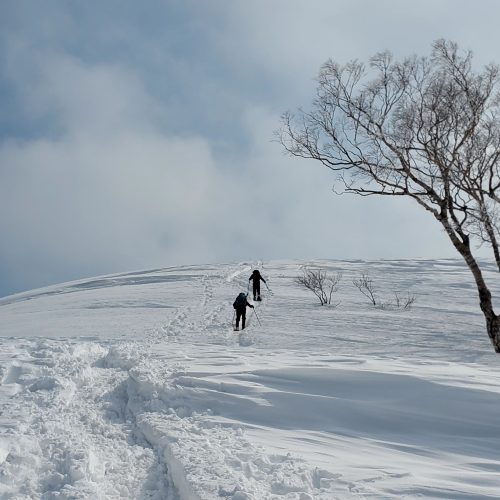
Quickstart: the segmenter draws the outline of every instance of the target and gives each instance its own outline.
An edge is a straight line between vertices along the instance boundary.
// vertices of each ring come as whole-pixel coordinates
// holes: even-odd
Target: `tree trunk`
[[[491,318],[486,317],[487,331],[496,353],[500,353],[500,325],[499,316],[495,315]]]
[[[489,243],[491,244],[498,269],[500,272],[500,251],[498,245],[497,239],[496,238],[495,231],[488,215],[484,216],[484,226],[489,238]]]
[[[469,241],[467,236],[463,236],[463,242],[457,235],[451,227],[448,220],[441,217],[436,217],[444,227],[453,244],[456,249],[464,259],[472,274],[475,280],[479,296],[480,307],[486,320],[486,326],[488,335],[496,353],[500,353],[500,317],[494,313],[492,302],[492,295],[485,282],[480,268],[470,249]]]
[[[500,317],[494,313],[493,309],[491,293],[486,284],[479,266],[472,254],[468,245],[460,244],[460,248],[456,248],[463,257],[474,277],[476,284],[479,296],[480,307],[486,320],[486,326],[488,335],[491,341],[496,353],[500,353]]]
[[[465,257],[466,262],[475,279],[479,295],[480,306],[486,321],[486,326],[488,335],[491,341],[496,353],[500,353],[500,317],[493,312],[492,299],[491,293],[485,283],[480,269],[477,263],[470,253],[469,250],[469,256]]]

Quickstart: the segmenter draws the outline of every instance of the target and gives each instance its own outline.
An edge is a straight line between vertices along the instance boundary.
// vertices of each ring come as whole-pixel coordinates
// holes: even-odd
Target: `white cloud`
[[[318,1],[311,5],[287,0],[272,2],[236,2],[186,3],[196,26],[209,47],[183,46],[177,52],[163,44],[169,35],[163,32],[161,42],[145,26],[134,25],[133,41],[126,49],[138,53],[100,53],[88,26],[79,33],[79,40],[88,39],[87,57],[73,55],[66,37],[80,22],[68,10],[40,25],[35,23],[3,40],[3,75],[22,97],[17,103],[20,116],[39,125],[33,138],[15,137],[0,143],[0,198],[1,268],[19,276],[19,282],[31,286],[92,274],[181,263],[265,258],[310,257],[368,258],[453,255],[453,249],[430,216],[408,201],[336,197],[331,191],[335,176],[317,164],[284,156],[279,145],[270,141],[282,111],[309,103],[314,87],[313,79],[321,63],[330,56],[343,61],[355,57],[363,59],[386,46],[398,53],[427,52],[431,41],[441,35],[467,41],[468,19],[460,20],[460,8],[474,21],[483,11],[462,2],[423,3]],[[485,49],[483,56],[492,53],[492,45],[479,38],[473,49]],[[148,71],[134,64],[148,47]],[[127,35],[127,20],[118,29],[121,39]],[[94,39],[109,41],[108,33],[99,32]],[[173,48],[183,41],[178,30]],[[494,15],[482,20],[487,29]],[[199,59],[198,48],[211,59]],[[159,92],[158,80],[165,84],[164,93]],[[61,12],[58,3],[50,11]],[[100,15],[98,8],[89,19]]]
[[[400,199],[361,198],[353,195],[336,196],[332,189],[336,181],[334,173],[314,161],[285,157],[282,150],[270,140],[279,118],[263,109],[251,108],[244,117],[248,134],[254,147],[245,165],[249,179],[254,179],[254,191],[262,202],[259,212],[259,220],[274,219],[275,224],[266,228],[266,234],[281,253],[273,253],[274,257],[295,257],[310,258],[314,257],[347,258],[429,257],[454,255],[453,249],[437,223],[425,211],[410,200]]]
[[[37,102],[50,102],[50,108],[57,109],[63,132],[55,138],[5,143],[0,147],[2,178],[0,185],[0,212],[9,215],[0,220],[4,243],[1,254],[22,272],[26,256],[17,254],[18,247],[31,254],[34,267],[59,261],[61,268],[112,270],[142,267],[176,261],[202,260],[205,255],[215,258],[218,221],[221,212],[231,213],[233,181],[222,176],[214,163],[209,145],[202,138],[166,136],[155,127],[155,107],[135,77],[121,68],[85,65],[66,57],[58,58],[52,55],[44,61],[38,61],[43,70],[38,82]],[[47,275],[58,275],[58,269],[47,269]],[[228,217],[228,231],[235,230]]]
[[[377,52],[388,49],[401,58],[416,53],[422,55],[429,54],[433,40],[444,38],[454,40],[467,49],[472,49],[483,64],[498,58],[496,48],[497,19],[500,14],[500,4],[494,0],[485,0],[473,3],[466,0],[422,0],[418,2],[391,0],[358,0],[354,1],[334,0],[317,0],[309,3],[298,0],[252,1],[236,0],[231,2],[210,2],[203,7],[218,20],[219,29],[212,34],[220,52],[234,68],[250,74],[260,72],[279,89],[278,98],[281,106],[283,98],[300,99],[295,105],[306,105],[314,87],[314,80],[321,66],[329,57],[343,64],[352,59],[366,60]]]

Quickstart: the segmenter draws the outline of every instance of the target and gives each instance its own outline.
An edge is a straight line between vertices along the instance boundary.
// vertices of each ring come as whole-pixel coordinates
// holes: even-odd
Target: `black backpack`
[[[246,294],[242,292],[238,295],[233,304],[233,308],[236,309],[246,307],[247,299],[247,298]]]

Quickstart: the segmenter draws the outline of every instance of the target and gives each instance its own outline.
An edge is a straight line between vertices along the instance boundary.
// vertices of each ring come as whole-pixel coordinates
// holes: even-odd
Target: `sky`
[[[498,62],[500,1],[426,0],[415,2],[396,0],[317,0],[308,3],[295,0],[170,1],[96,0],[77,2],[18,0],[0,3],[0,296],[49,284],[108,273],[195,263],[214,263],[291,258],[375,259],[386,258],[437,258],[457,255],[435,221],[411,200],[363,198],[333,194],[334,174],[315,162],[288,157],[272,138],[283,112],[310,105],[318,69],[329,57],[343,64],[352,59],[366,60],[375,53],[389,48],[398,58],[413,54],[428,55],[434,39],[447,38],[474,52],[476,64]]]

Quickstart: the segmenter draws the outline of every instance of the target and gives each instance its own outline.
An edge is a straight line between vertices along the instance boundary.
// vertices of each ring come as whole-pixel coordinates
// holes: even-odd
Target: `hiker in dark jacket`
[[[237,331],[239,330],[239,322],[241,317],[242,323],[242,330],[245,329],[246,311],[246,306],[253,308],[255,307],[252,304],[248,303],[246,294],[242,292],[238,296],[234,302],[233,306],[236,311],[236,322],[234,330]]]
[[[250,280],[248,281],[253,280],[253,294],[254,300],[261,301],[260,290],[260,281],[262,280],[267,285],[266,281],[264,279],[260,274],[259,270],[254,270],[252,274],[249,279]]]

